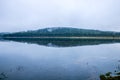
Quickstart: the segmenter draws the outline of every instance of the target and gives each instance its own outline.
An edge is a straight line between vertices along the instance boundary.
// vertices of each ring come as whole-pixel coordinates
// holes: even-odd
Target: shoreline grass
[[[24,38],[27,39],[31,38],[35,39],[33,38],[38,39],[106,39],[110,40],[108,39],[112,40],[116,39],[114,40],[120,40],[120,37],[1,37],[5,39],[9,38],[14,39],[14,38],[17,39],[21,38],[20,39],[22,38],[23,40]]]

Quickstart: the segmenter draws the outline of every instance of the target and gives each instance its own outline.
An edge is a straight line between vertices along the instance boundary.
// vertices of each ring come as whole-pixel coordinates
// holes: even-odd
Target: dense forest
[[[94,30],[86,29],[71,28],[63,27],[58,27],[56,28],[48,28],[42,29],[31,31],[19,32],[6,34],[2,35],[4,34],[0,35],[0,36],[5,37],[83,37],[81,36],[85,37],[83,36],[88,37],[92,37],[90,36],[95,37],[97,37],[95,36],[100,37],[100,36],[103,37],[119,37],[120,35],[120,33],[119,32],[105,31]]]
[[[4,34],[5,33],[0,33],[0,39]]]

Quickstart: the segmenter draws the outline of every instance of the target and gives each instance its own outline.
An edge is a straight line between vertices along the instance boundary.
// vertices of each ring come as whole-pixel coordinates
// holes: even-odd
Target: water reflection
[[[116,43],[120,43],[120,40],[116,40],[112,39],[108,40],[110,39],[97,39],[99,40],[95,39],[40,39],[36,38],[38,39],[32,38],[23,38],[25,39],[21,38],[6,38],[3,40],[7,40],[14,41],[27,43],[34,44],[42,45],[52,47],[69,47],[78,46],[93,45],[105,44]]]
[[[120,41],[116,41],[112,40],[111,41],[105,40],[80,40],[81,41],[75,40],[28,40],[11,40],[10,38],[10,41],[4,41],[6,42],[1,41],[0,44],[0,80],[100,80],[100,74],[104,74],[104,76],[107,72],[111,71],[113,76],[113,74],[113,73],[117,73],[118,74],[114,74],[115,75],[119,74],[120,67],[119,62],[120,64],[120,44],[105,44],[107,43],[115,43]],[[41,46],[37,45],[25,44],[24,43],[25,42],[29,43],[38,44],[40,41],[40,45],[45,45],[46,46]],[[90,46],[71,47],[69,46],[79,46],[80,44],[85,45],[92,45]],[[54,47],[48,47],[44,47],[47,46],[52,46],[53,44],[54,42]],[[54,48],[57,46],[63,47],[61,48]],[[105,45],[96,45],[96,43],[99,44],[103,44]],[[109,72],[107,75],[111,75]],[[78,45],[77,44],[77,43],[81,43]],[[24,42],[22,43],[18,43],[20,42]],[[13,42],[16,41],[18,42]],[[96,46],[91,46],[94,45]]]

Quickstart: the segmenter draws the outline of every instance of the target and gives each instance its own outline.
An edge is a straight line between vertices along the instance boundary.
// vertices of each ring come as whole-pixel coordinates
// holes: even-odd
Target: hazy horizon
[[[41,0],[0,0],[0,32],[16,32],[20,31],[33,30],[50,27],[70,27],[86,29],[91,29],[109,31],[119,31],[120,33],[120,0],[43,0],[45,1]]]

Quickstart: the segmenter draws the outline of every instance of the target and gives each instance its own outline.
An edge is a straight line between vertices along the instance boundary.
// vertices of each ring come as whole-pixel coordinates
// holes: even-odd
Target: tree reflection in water
[[[19,42],[32,44],[36,44],[50,47],[70,47],[81,46],[92,45],[107,44],[116,43],[120,43],[120,42],[119,38],[118,40],[116,39],[109,39],[111,40],[107,39],[62,39],[56,38],[54,39],[51,38],[49,39],[50,38],[46,39],[42,38],[44,39],[40,38],[6,38],[3,40],[14,41]]]

